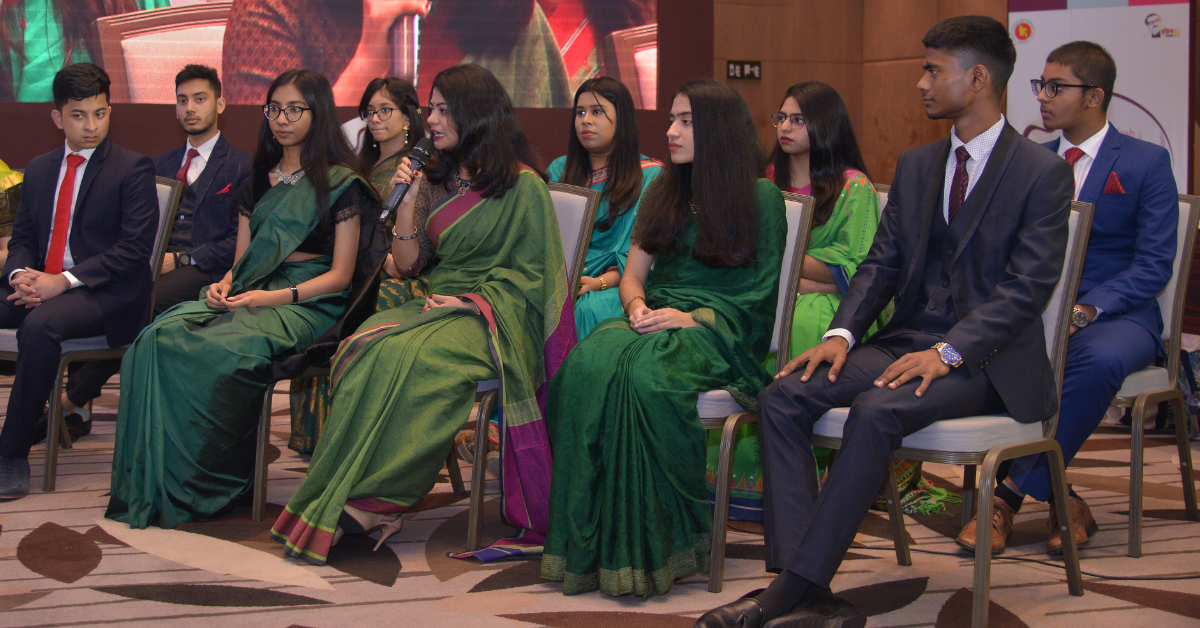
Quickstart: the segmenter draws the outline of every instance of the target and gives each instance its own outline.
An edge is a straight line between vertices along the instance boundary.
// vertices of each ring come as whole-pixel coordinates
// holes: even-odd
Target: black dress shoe
[[[28,492],[30,469],[27,459],[7,456],[0,456],[0,501],[5,501],[17,499],[26,496]]]
[[[72,442],[76,441],[90,433],[92,425],[91,419],[84,421],[79,413],[75,412],[66,416],[65,420],[68,434]],[[34,444],[40,443],[46,440],[48,433],[48,411],[40,417],[35,427],[34,438]]]
[[[763,608],[754,597],[765,590],[759,589],[750,592],[732,603],[714,609],[701,616],[695,623],[695,628],[760,628],[763,624],[765,614]]]
[[[866,626],[867,618],[848,602],[828,592],[823,592],[812,600],[798,605],[791,613],[776,618],[766,623],[763,628],[862,628]]]

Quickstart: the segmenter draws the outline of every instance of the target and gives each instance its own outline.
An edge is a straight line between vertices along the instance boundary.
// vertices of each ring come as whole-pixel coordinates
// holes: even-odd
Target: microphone
[[[414,176],[417,172],[421,171],[426,164],[434,145],[429,138],[421,138],[410,152],[408,156]],[[380,223],[385,222],[389,215],[395,212],[410,187],[410,184],[400,183],[394,187],[385,202],[380,217]]]

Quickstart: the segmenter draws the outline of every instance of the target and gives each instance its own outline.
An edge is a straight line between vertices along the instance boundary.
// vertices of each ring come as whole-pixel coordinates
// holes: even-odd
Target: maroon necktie
[[[1065,151],[1065,155],[1064,156],[1067,162],[1073,167],[1079,159],[1085,154],[1079,147],[1071,147]]]
[[[71,153],[67,158],[67,168],[60,187],[53,220],[52,233],[46,258],[45,269],[46,274],[58,274],[62,273],[75,185],[75,181],[78,167],[86,161],[84,157]]]
[[[187,152],[187,157],[183,165],[177,173],[177,180],[182,181],[186,187],[188,185],[187,176],[193,158],[199,156],[199,153],[196,149],[192,148]]]
[[[967,169],[967,162],[970,156],[964,145],[954,150],[957,161],[949,199],[948,214],[948,223],[953,221],[959,211],[967,193],[969,179]]]

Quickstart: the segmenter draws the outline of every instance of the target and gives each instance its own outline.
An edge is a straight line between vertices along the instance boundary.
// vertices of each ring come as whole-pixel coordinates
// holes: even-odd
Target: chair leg
[[[263,521],[265,517],[266,494],[267,488],[267,447],[269,443],[269,437],[271,421],[271,411],[273,392],[276,382],[270,382],[264,395],[257,435],[256,459],[254,473],[252,495],[252,521]]]
[[[458,495],[462,495],[466,492],[456,454],[452,446],[446,461],[446,465],[447,471],[454,494]]]
[[[1183,492],[1187,519],[1194,521],[1200,521],[1200,513],[1197,508],[1197,499],[1193,474],[1193,463],[1189,439],[1188,418],[1187,409],[1181,392],[1174,391],[1175,416],[1175,424]]]
[[[467,551],[473,551],[479,548],[482,530],[482,511],[484,502],[486,481],[486,459],[488,444],[488,430],[487,426],[492,410],[498,399],[498,392],[494,390],[484,394],[480,401],[476,421],[476,426],[469,515],[468,528]]]
[[[47,416],[47,432],[46,447],[44,459],[43,486],[43,492],[55,492],[58,452],[60,444],[65,450],[71,448],[71,442],[62,412],[61,398],[65,384],[67,361],[61,358],[49,406],[49,412]]]
[[[977,465],[965,465],[962,491],[962,507],[961,526],[964,527],[970,522],[975,502],[975,498],[977,494]]]
[[[1142,526],[1144,455],[1145,408],[1147,404],[1145,399],[1139,399],[1132,410],[1130,458],[1129,523],[1127,556],[1137,558],[1141,556],[1141,536]]]
[[[894,467],[889,467],[887,479],[883,485],[886,491],[889,515],[897,562],[900,566],[911,566],[912,564],[909,548],[907,544],[905,527]]]
[[[1084,592],[1082,584],[1082,575],[1079,560],[1078,549],[1074,536],[1069,504],[1067,500],[1068,490],[1064,458],[1058,443],[1051,438],[1046,452],[1051,474],[1052,488],[1060,524],[1060,531],[1063,541],[1063,557],[1070,595],[1082,596]]]
[[[974,572],[973,587],[972,628],[987,628],[988,612],[990,597],[990,577],[992,522],[992,499],[994,494],[996,471],[999,459],[990,453],[985,460],[978,484],[977,509],[978,524],[976,530],[976,550],[974,554]]]
[[[719,452],[717,474],[714,480],[716,491],[716,502],[713,515],[711,547],[710,552],[710,574],[708,591],[716,593],[722,591],[727,527],[730,499],[730,486],[734,453],[734,441],[737,430],[744,424],[757,422],[757,415],[753,413],[739,413],[728,418],[724,425]]]

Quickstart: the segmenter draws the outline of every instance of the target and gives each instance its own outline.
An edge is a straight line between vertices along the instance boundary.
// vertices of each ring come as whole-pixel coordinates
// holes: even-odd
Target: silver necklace
[[[273,173],[279,182],[294,186],[305,174],[303,169],[299,169],[290,174],[286,175],[281,172],[280,164],[277,164],[273,171]]]

